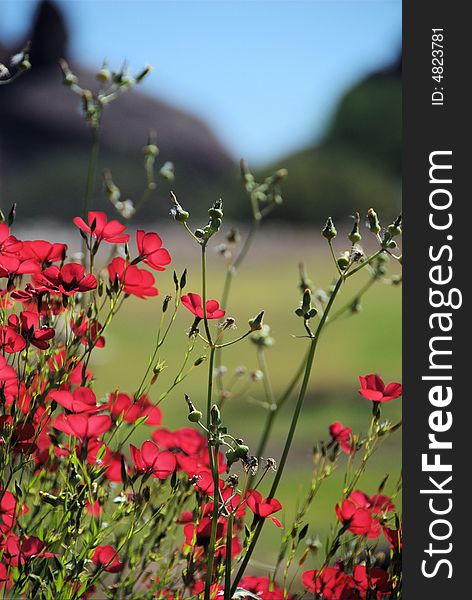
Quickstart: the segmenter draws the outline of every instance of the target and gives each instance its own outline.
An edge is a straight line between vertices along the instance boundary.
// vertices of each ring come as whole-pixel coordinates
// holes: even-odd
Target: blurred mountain
[[[322,221],[328,216],[343,220],[357,210],[363,215],[372,206],[387,218],[391,218],[400,210],[401,197],[402,87],[401,85],[401,56],[395,63],[371,75],[347,91],[340,101],[320,143],[281,160],[280,164],[288,169],[289,176],[285,185],[285,204],[276,211],[279,218],[304,221]]]
[[[31,31],[28,37],[31,41],[30,60],[34,68],[10,85],[2,87],[0,97],[2,124],[0,131],[0,169],[2,205],[17,201],[22,214],[31,217],[52,214],[68,218],[76,214],[81,205],[92,134],[80,113],[80,98],[63,85],[58,60],[65,57],[83,88],[98,89],[95,74],[68,59],[68,30],[62,14],[53,1],[43,0],[38,5]],[[218,179],[229,172],[235,172],[233,160],[206,125],[194,116],[138,91],[132,90],[107,106],[104,113],[100,135],[100,167],[110,167],[116,183],[125,195],[138,200],[145,183],[142,149],[147,142],[149,131],[155,130],[160,151],[158,162],[172,161],[176,167],[177,180],[171,185],[177,192],[199,198],[198,190],[206,190],[208,180]],[[157,196],[164,212],[168,212],[168,184],[162,183]],[[144,217],[156,214],[156,199],[153,205],[146,206],[143,212]],[[98,183],[95,204],[105,205]],[[13,53],[3,48],[1,59]]]
[[[2,86],[0,96],[2,123],[0,134],[0,205],[8,210],[10,203],[16,202],[23,217],[46,217],[69,218],[81,211],[91,137],[91,133],[80,113],[80,99],[63,85],[57,60],[68,57],[68,29],[63,16],[52,0],[41,0],[30,32],[32,69],[10,86]],[[337,219],[347,219],[355,210],[364,213],[372,206],[387,219],[393,217],[400,209],[402,104],[401,58],[395,63],[371,75],[347,91],[335,109],[321,141],[255,174],[260,179],[280,167],[288,167],[289,176],[285,184],[285,203],[274,212],[274,218],[290,221],[320,222],[330,215]],[[250,208],[238,179],[238,170],[232,158],[202,121],[157,99],[132,90],[105,108],[101,135],[99,171],[109,167],[124,197],[139,201],[145,182],[142,151],[150,129],[156,130],[161,162],[172,161],[176,168],[176,180],[171,184],[159,182],[157,191],[138,216],[142,221],[164,217],[169,210],[168,191],[172,188],[195,216],[203,216],[212,201],[221,196],[225,203],[225,214],[233,219],[242,220],[250,217]],[[82,86],[96,89],[95,75],[70,59],[70,63]],[[98,176],[93,206],[109,210]],[[11,52],[0,46],[0,61]]]

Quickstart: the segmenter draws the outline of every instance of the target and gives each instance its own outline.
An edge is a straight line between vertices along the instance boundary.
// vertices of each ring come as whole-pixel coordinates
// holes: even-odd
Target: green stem
[[[208,322],[206,305],[207,297],[206,272],[206,242],[201,246],[202,248],[201,258],[202,280],[202,299],[204,319],[204,324],[205,330],[209,344],[212,345],[212,340]]]
[[[338,279],[325,310],[323,314],[315,334],[310,343],[303,379],[295,409],[278,469],[269,494],[269,499],[274,497],[281,479],[294,436],[300,414],[306,394],[313,364],[318,341],[322,330],[325,324],[335,300],[344,280],[342,275]],[[245,571],[258,540],[265,520],[262,518],[257,518],[254,534],[235,579],[233,583],[232,592],[234,595],[238,584]]]
[[[231,511],[228,517],[227,531],[226,546],[225,553],[226,551],[225,564],[225,577],[224,596],[224,600],[231,600],[231,578],[232,556],[232,546],[233,524],[233,514]]]
[[[86,219],[90,208],[90,204],[95,184],[95,180],[99,145],[99,131],[98,127],[94,127],[92,131],[92,144],[89,157],[87,180],[83,206],[84,219]]]

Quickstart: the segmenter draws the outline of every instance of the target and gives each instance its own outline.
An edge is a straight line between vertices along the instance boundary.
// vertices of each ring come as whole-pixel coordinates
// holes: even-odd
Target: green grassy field
[[[334,419],[365,433],[371,417],[371,404],[359,395],[357,375],[378,371],[386,381],[401,380],[401,288],[377,283],[364,298],[362,312],[352,317],[340,319],[328,327],[319,345],[308,394],[289,461],[278,496],[284,507],[283,518],[290,522],[298,498],[306,492],[310,477],[312,448],[316,441],[329,438],[328,427]],[[307,346],[307,340],[293,337],[303,334],[302,321],[293,314],[299,302],[297,283],[297,264],[300,257],[305,260],[310,276],[317,286],[328,287],[335,273],[325,246],[303,246],[302,258],[292,235],[289,241],[282,238],[283,250],[257,247],[235,280],[227,313],[236,319],[239,329],[228,334],[227,339],[244,333],[248,319],[263,309],[276,344],[267,351],[267,361],[275,396],[279,395],[292,377]],[[160,298],[143,301],[129,299],[107,333],[107,348],[97,352],[94,367],[97,391],[102,394],[118,388],[125,392],[134,392],[139,384],[154,344],[162,299],[167,292],[172,292],[171,272],[158,275]],[[263,384],[257,383],[252,385],[247,393],[227,400],[223,409],[223,422],[236,437],[242,437],[254,450],[265,418],[265,410],[259,404],[265,399]],[[187,392],[198,407],[203,408],[206,396],[207,363],[203,363],[165,399],[161,406],[164,414],[164,427],[175,428],[188,425],[183,394]],[[154,401],[166,389],[179,369],[188,340],[184,331],[191,325],[192,317],[183,307],[160,355],[167,366],[154,387],[151,396]],[[367,493],[373,493],[386,473],[392,474],[385,491],[392,490],[400,472],[401,433],[397,432],[393,439],[388,440],[374,458],[360,485]],[[339,498],[343,473],[341,469],[321,490],[309,514],[310,536],[319,535],[323,540],[335,520],[334,505]],[[223,361],[230,374],[235,367],[244,365],[250,370],[258,367],[255,346],[248,339],[225,350]],[[294,404],[292,396],[276,423],[267,454],[278,460],[285,438]],[[173,266],[179,273],[186,265],[189,269],[188,291],[200,292],[199,263],[186,252],[176,252]],[[263,565],[277,550],[281,533],[268,522],[258,558]],[[210,256],[209,297],[220,298],[224,267],[217,256]],[[350,300],[366,280],[364,274],[349,279],[339,298],[338,307]],[[393,421],[401,415],[401,401],[396,400],[384,407],[383,416]],[[206,352],[203,343],[198,342],[192,355],[194,359]]]

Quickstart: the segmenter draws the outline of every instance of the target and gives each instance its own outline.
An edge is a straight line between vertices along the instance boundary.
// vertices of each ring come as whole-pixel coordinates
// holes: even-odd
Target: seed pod
[[[326,222],[324,229],[322,231],[322,235],[329,241],[335,238],[337,234],[337,231],[334,225],[334,223],[331,217],[329,217]]]

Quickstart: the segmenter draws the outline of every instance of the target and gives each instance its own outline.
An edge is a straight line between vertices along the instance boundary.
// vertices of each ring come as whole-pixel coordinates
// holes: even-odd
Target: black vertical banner
[[[472,598],[470,589],[472,542],[471,494],[472,396],[467,380],[472,374],[472,332],[467,284],[472,272],[471,166],[471,105],[468,91],[471,87],[470,53],[466,51],[470,38],[470,19],[466,16],[467,3],[455,1],[411,0],[403,4],[404,65],[404,136],[403,197],[405,227],[403,252],[404,256],[404,443],[404,598],[408,600],[458,598]]]

